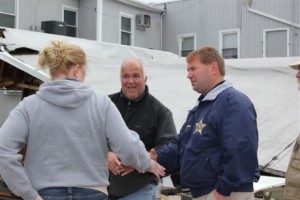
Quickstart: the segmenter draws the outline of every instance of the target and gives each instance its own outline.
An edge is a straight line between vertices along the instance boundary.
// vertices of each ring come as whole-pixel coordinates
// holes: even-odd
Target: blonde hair
[[[195,57],[199,59],[201,63],[206,64],[206,65],[215,62],[218,64],[220,73],[221,75],[225,76],[225,65],[224,60],[222,56],[218,51],[218,50],[212,47],[204,47],[190,52],[186,58],[187,62],[190,63]]]
[[[51,77],[52,77],[59,74],[64,74],[66,75],[69,71],[71,67],[78,64],[81,67],[85,65],[86,63],[86,55],[84,51],[77,45],[71,44],[65,41],[62,41],[59,40],[55,41],[51,41],[50,45],[43,50],[39,55],[39,59],[38,63],[41,68],[44,69],[49,68],[50,73]]]

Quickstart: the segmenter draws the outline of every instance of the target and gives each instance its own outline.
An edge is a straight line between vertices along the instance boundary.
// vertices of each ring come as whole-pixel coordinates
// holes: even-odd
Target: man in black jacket
[[[133,58],[129,58],[124,61],[121,66],[121,74],[120,76],[122,87],[120,92],[110,95],[111,100],[115,103],[129,129],[133,130],[139,134],[140,138],[144,143],[147,150],[158,147],[171,141],[177,134],[171,111],[149,93],[148,87],[146,84],[147,78],[145,75],[143,66],[140,60]],[[117,158],[116,154],[109,152],[108,157],[108,164],[110,171],[110,185],[108,189],[110,200],[120,199],[125,200],[156,200],[156,192],[158,180],[152,173],[140,173],[130,166],[126,166],[122,165],[122,161]]]

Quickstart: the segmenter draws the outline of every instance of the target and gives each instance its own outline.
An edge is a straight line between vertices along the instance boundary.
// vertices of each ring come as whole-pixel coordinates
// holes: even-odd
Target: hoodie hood
[[[79,106],[89,99],[94,92],[93,91],[91,87],[83,83],[76,80],[55,80],[53,81],[48,82],[41,84],[39,90],[37,93],[38,96],[44,100],[56,106],[70,108],[75,108]]]

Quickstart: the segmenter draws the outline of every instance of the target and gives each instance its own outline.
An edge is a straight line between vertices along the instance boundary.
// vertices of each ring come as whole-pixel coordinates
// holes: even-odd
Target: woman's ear
[[[76,78],[78,78],[80,67],[78,64],[74,66],[73,69],[73,76]]]

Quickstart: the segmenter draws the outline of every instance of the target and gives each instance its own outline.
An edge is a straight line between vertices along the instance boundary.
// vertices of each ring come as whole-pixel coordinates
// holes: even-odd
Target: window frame
[[[182,54],[183,48],[182,50],[182,45],[183,39],[190,38],[194,38],[193,50],[192,48],[191,51],[195,50],[196,48],[196,43],[197,45],[196,38],[196,33],[187,33],[189,34],[184,34],[178,35],[178,55],[182,57],[183,57]]]
[[[263,32],[263,58],[267,58],[266,52],[267,50],[267,33],[270,32],[282,31],[286,31],[287,41],[287,47],[286,45],[287,51],[287,56],[285,57],[289,57],[290,55],[290,46],[289,48],[290,41],[289,34],[290,36],[289,28],[287,27],[283,27],[285,28],[280,28],[268,29],[264,29]]]
[[[11,13],[0,11],[0,14],[7,15],[5,16],[10,16],[14,17],[14,22],[13,27],[8,27],[10,28],[14,28],[18,29],[19,23],[17,15],[18,15],[19,11],[19,0],[13,0],[13,1],[9,1],[12,2],[14,1],[14,9],[14,13]]]
[[[233,58],[235,59],[239,59],[240,57],[240,29],[229,29],[225,30],[220,30],[219,33],[219,52],[222,56],[223,54],[223,45],[224,35],[229,34],[231,34],[236,33],[237,37],[237,58]]]
[[[119,44],[124,45],[126,44],[122,44],[122,32],[126,33],[130,33],[130,45],[128,46],[134,46],[134,26],[135,22],[134,19],[134,15],[128,14],[129,13],[120,12],[119,15]],[[130,28],[131,32],[125,31],[127,30],[122,30],[122,17],[129,18],[131,22]]]
[[[71,36],[67,35],[65,36],[73,37],[77,38],[78,36],[78,14],[79,8],[63,5],[62,10],[62,21],[66,23],[66,35],[67,33],[67,29],[68,27],[73,28],[77,29],[76,30],[76,33],[75,31],[76,35],[75,36]],[[75,18],[76,22],[76,23],[75,27],[74,25],[70,25],[65,22],[65,14],[64,12],[66,11],[70,11],[75,13],[76,19]]]

